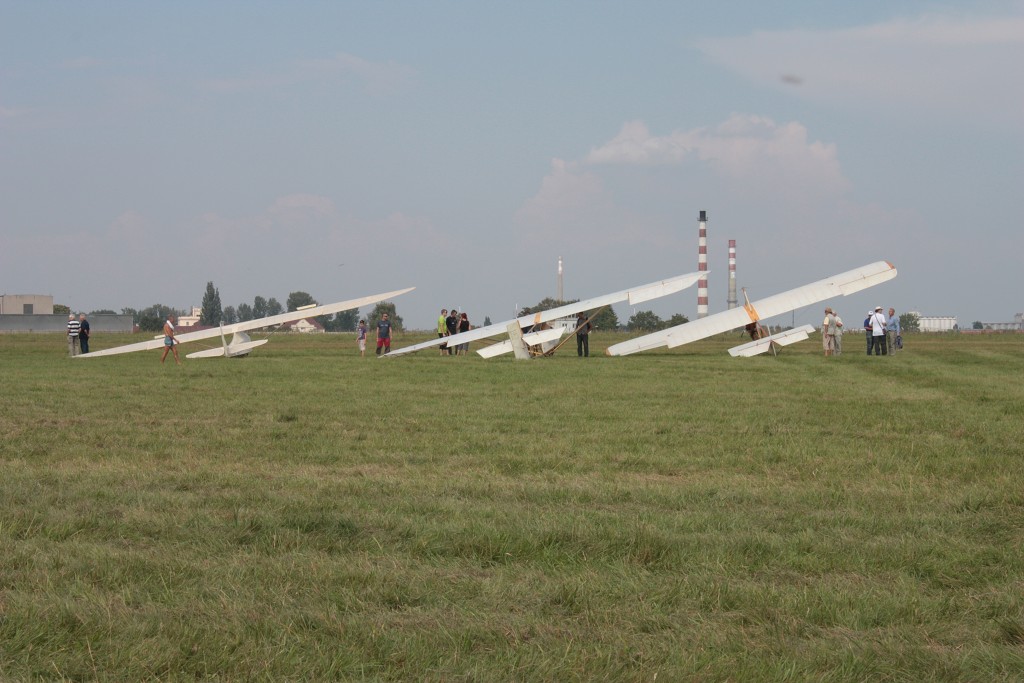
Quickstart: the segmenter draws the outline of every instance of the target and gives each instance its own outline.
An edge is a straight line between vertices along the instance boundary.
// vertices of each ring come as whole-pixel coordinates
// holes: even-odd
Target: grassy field
[[[250,358],[159,364],[157,352],[71,362],[62,335],[0,335],[0,680],[765,681],[1024,681],[1024,344],[1018,336],[918,336],[895,358],[867,358],[861,336],[847,335],[845,355],[825,360],[816,339],[787,349],[777,358],[732,359],[724,352],[735,337],[620,359],[599,355],[615,339],[598,334],[590,360],[566,353],[532,362],[439,357],[432,351],[397,359],[358,358],[351,336],[277,336]],[[94,350],[130,341],[95,337]]]

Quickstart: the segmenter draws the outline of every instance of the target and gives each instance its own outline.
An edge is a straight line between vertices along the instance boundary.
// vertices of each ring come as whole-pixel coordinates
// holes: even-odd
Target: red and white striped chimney
[[[736,240],[731,238],[728,242],[729,252],[729,277],[728,302],[728,309],[733,309],[738,305],[736,287]]]
[[[701,210],[699,216],[698,266],[698,270],[701,274],[698,284],[697,300],[697,315],[699,319],[708,316],[708,289],[707,272],[708,268],[707,263],[707,219],[705,210]]]

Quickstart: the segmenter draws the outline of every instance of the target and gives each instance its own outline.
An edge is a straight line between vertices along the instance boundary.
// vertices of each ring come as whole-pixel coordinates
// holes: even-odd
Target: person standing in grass
[[[175,316],[169,312],[163,327],[164,339],[164,349],[161,358],[161,364],[165,361],[168,351],[172,351],[176,364],[181,365],[177,347],[178,342],[176,341],[174,322]]]
[[[80,324],[73,313],[69,315],[69,319],[67,325],[68,344],[69,356],[73,357],[79,354],[79,344]]]
[[[841,317],[833,310],[832,315],[835,321],[836,330],[834,337],[834,346],[833,355],[837,356],[841,355],[842,349],[843,323]]]
[[[459,334],[470,331],[471,327],[470,321],[468,319],[468,315],[464,310],[460,315],[458,326],[458,332]],[[459,344],[456,353],[459,355],[468,355],[469,342]]]
[[[835,321],[833,312],[830,307],[825,307],[825,316],[822,327],[822,336],[824,356],[827,357],[833,355],[834,348],[835,328]]]
[[[392,327],[388,313],[383,313],[381,319],[377,322],[376,345],[376,353],[379,357],[383,348],[385,354],[390,352],[391,348],[391,335]]]
[[[361,357],[365,356],[366,341],[368,329],[365,319],[361,319],[358,324],[357,329],[357,336],[359,352]]]
[[[888,313],[888,320],[886,328],[886,333],[888,345],[889,355],[895,355],[896,351],[901,345],[901,331],[900,320],[895,314],[894,308],[890,307]],[[900,343],[897,343],[898,338]]]
[[[91,331],[90,324],[85,313],[80,313],[80,329],[79,338],[80,350],[82,354],[87,354],[89,351],[89,340]]]
[[[577,347],[578,357],[589,357],[589,334],[593,328],[590,321],[586,319],[583,312],[579,312],[577,316],[575,333],[577,338]]]
[[[447,328],[446,324],[447,312],[447,308],[442,308],[437,323],[437,330],[438,338],[444,338],[447,334]],[[440,355],[444,356],[447,350],[445,343],[440,346]]]
[[[887,355],[886,342],[886,328],[887,322],[881,306],[877,306],[871,317],[872,334],[874,349],[874,355]]]
[[[457,310],[453,307],[445,320],[446,330],[448,336],[453,336],[457,334],[459,319]],[[456,349],[449,344],[446,346],[448,355],[453,355],[457,349]]]
[[[868,314],[863,323],[866,340],[867,352],[868,356],[872,355],[873,341],[871,319],[875,311],[868,310]]]

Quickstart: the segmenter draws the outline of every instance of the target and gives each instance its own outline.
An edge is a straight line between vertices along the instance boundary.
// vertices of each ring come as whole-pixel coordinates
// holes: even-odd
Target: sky
[[[698,214],[707,210],[710,312],[727,309],[728,239],[737,240],[737,282],[754,300],[883,259],[898,267],[896,280],[830,303],[849,322],[876,305],[973,322],[1007,322],[1024,309],[1024,161],[1024,1],[881,2],[583,2],[265,2],[37,2],[0,0],[0,294],[46,294],[76,310],[198,306],[211,280],[225,306],[304,291],[322,304],[415,285],[394,303],[407,328],[432,329],[441,307],[465,310],[475,324],[502,321],[558,292],[557,262],[562,257],[564,298],[585,299],[697,270]],[[695,287],[640,307],[668,319],[674,312],[696,317]],[[796,311],[783,322],[820,324],[822,305]],[[624,323],[635,309],[619,304],[615,311]]]

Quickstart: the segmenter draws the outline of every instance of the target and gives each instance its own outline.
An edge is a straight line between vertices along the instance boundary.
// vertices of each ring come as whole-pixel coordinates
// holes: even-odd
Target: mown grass
[[[0,680],[617,680],[1014,681],[1024,679],[1024,497],[1021,485],[1024,347],[1018,337],[914,337],[895,358],[868,358],[851,334],[843,357],[826,360],[812,341],[786,350],[777,358],[732,359],[724,351],[735,339],[718,338],[670,352],[581,360],[571,352],[532,362],[437,357],[433,352],[395,359],[358,358],[348,336],[277,337],[250,358],[160,365],[153,353],[72,362],[62,357],[62,337],[0,334]],[[96,349],[125,342],[96,338]],[[596,335],[596,353],[613,340]]]

